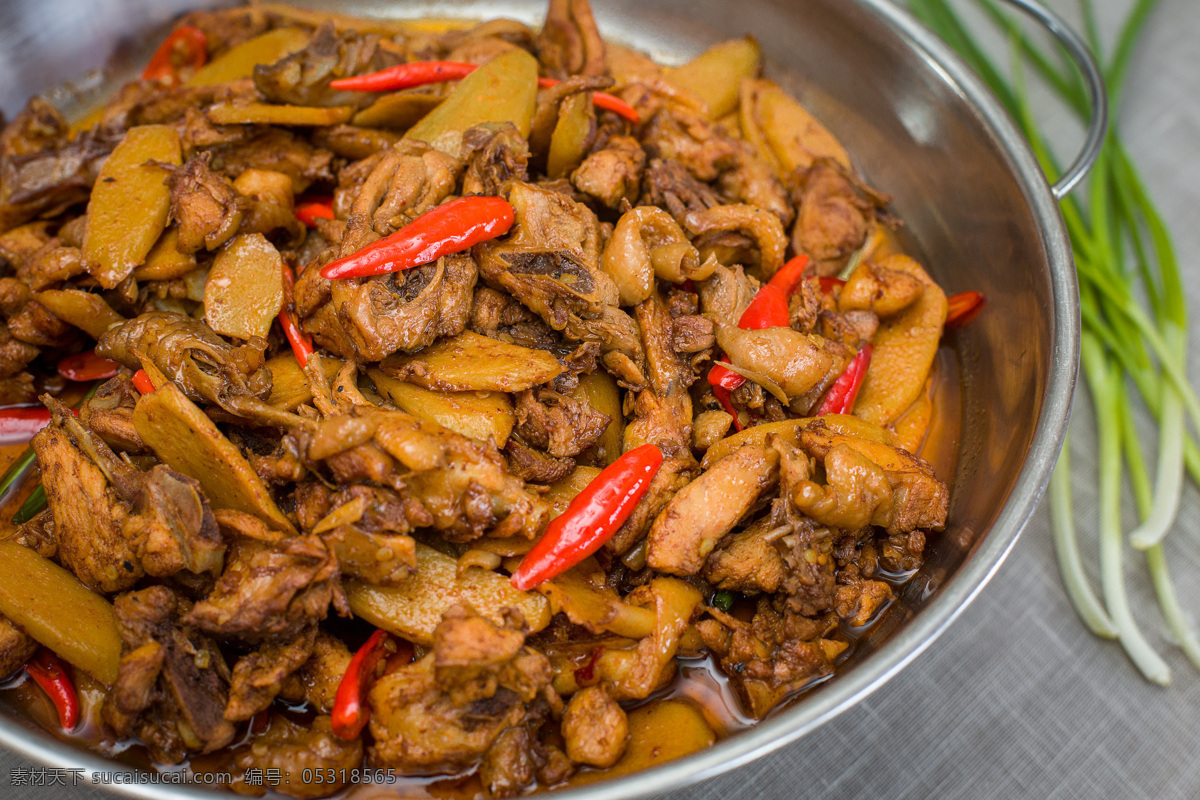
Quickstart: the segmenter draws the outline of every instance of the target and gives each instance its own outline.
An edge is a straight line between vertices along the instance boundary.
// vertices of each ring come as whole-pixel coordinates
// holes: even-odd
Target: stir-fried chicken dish
[[[181,17],[144,70],[91,115],[72,123],[38,97],[0,131],[0,417],[0,430],[32,430],[30,469],[0,543],[0,679],[38,698],[46,727],[84,730],[101,753],[141,752],[142,763],[231,770],[236,792],[327,796],[372,770],[399,779],[451,776],[469,794],[499,798],[627,773],[707,746],[729,731],[687,687],[701,664],[749,722],[833,674],[921,564],[927,539],[946,525],[948,488],[921,455],[934,414],[943,328],[972,314],[897,247],[888,196],[866,184],[837,139],[794,98],[765,76],[756,42],[737,38],[674,68],[602,38],[586,0],[552,0],[541,29],[501,18],[468,25],[359,19],[266,3]]]

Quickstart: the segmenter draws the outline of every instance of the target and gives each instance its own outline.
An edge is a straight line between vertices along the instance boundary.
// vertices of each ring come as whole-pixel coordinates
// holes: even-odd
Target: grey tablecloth
[[[1049,518],[1043,506],[994,580],[938,643],[872,696],[803,740],[734,772],[669,796],[671,800],[744,798],[1200,798],[1200,677],[1164,634],[1140,557],[1127,550],[1127,577],[1139,619],[1172,668],[1174,683],[1164,690],[1142,681],[1116,644],[1093,639],[1078,622],[1061,589],[1050,538]],[[1200,104],[1200,5],[1193,0],[1164,0],[1152,18],[1132,64],[1128,89],[1118,115],[1123,134],[1173,229],[1187,279],[1191,310],[1200,315]],[[1181,602],[1191,611],[1200,610],[1200,497],[1189,485],[1177,528],[1166,543]],[[1095,523],[1094,441],[1086,402],[1077,402],[1073,442],[1077,512],[1085,542]],[[0,797],[28,800],[58,800],[65,794],[87,800],[109,797],[93,790],[10,786],[10,769],[28,764],[0,752]],[[1038,103],[1048,126],[1069,144],[1074,129],[1051,102]],[[1096,0],[1103,28],[1109,32],[1133,0]],[[1192,336],[1191,376],[1200,376],[1200,336]],[[1053,0],[1051,5],[1071,17],[1075,0]],[[1094,574],[1094,547],[1084,553]]]

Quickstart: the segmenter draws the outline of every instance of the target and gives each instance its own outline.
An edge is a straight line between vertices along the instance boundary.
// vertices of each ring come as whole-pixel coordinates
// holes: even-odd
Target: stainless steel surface
[[[988,92],[941,43],[884,0],[743,0],[735,4],[719,0],[610,0],[594,3],[605,35],[645,48],[657,57],[677,61],[713,42],[747,30],[760,38],[775,77],[790,88],[839,135],[873,185],[891,193],[911,242],[949,292],[977,288],[989,295],[988,311],[959,336],[964,396],[963,454],[952,482],[950,527],[930,545],[928,565],[899,598],[898,606],[839,676],[762,723],[695,755],[637,775],[562,793],[561,797],[628,797],[657,793],[718,774],[803,735],[865,697],[922,652],[976,595],[1001,563],[1042,494],[1065,432],[1077,362],[1076,290],[1069,248],[1053,194],[1019,133]],[[111,66],[119,76],[149,50],[145,32],[161,27],[185,0],[98,0],[83,6],[61,0],[17,0],[0,8],[0,101],[12,112],[28,93],[103,66],[116,50]],[[10,713],[0,717],[0,741],[34,760],[86,771],[113,769],[112,762],[63,744]],[[376,3],[340,3],[339,10],[412,17],[429,12],[479,17],[503,14],[535,23],[545,11],[541,2]],[[128,795],[144,797],[212,797],[197,788],[134,786],[113,787]]]
[[[1062,200],[1082,181],[1098,158],[1108,124],[1108,100],[1103,75],[1095,58],[1081,36],[1058,15],[1035,0],[1003,0],[1008,4],[1019,9],[1044,26],[1066,51],[1069,56],[1075,63],[1083,77],[1090,105],[1090,114],[1086,138],[1077,156],[1050,189],[1057,199]]]

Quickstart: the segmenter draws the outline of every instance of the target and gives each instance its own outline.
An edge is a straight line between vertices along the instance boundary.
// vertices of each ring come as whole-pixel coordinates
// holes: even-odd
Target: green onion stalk
[[[1089,179],[1087,196],[1066,198],[1060,205],[1074,251],[1080,290],[1082,374],[1095,410],[1098,455],[1100,594],[1093,592],[1081,555],[1072,506],[1069,441],[1055,470],[1049,490],[1055,549],[1066,592],[1086,628],[1098,636],[1117,639],[1138,669],[1150,681],[1164,685],[1170,682],[1170,668],[1142,633],[1125,589],[1123,563],[1129,552],[1142,555],[1169,635],[1194,665],[1200,670],[1200,640],[1177,599],[1162,544],[1178,516],[1186,476],[1200,486],[1200,449],[1194,432],[1200,429],[1200,399],[1185,373],[1189,315],[1171,234],[1120,138],[1119,123],[1113,122]],[[908,0],[913,13],[957,51],[982,78],[1020,126],[1048,176],[1061,173],[1031,111],[1024,73],[1030,68],[1080,119],[1087,119],[1088,101],[1081,77],[1025,34],[1022,26],[995,0],[971,0],[1009,38],[1012,76],[1004,77],[949,0]],[[1113,109],[1118,109],[1127,69],[1141,32],[1159,0],[1134,0],[1108,58],[1104,59],[1092,0],[1079,0],[1086,36],[1102,64]],[[1158,424],[1157,459],[1153,481],[1141,449],[1131,411],[1137,398]],[[1131,486],[1141,521],[1126,537],[1121,516],[1121,486]]]

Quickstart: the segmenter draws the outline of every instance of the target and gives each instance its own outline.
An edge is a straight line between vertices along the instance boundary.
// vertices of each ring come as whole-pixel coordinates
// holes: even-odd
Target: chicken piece
[[[512,123],[504,123],[499,125],[485,125],[472,127],[463,134],[462,158],[466,165],[462,180],[461,194],[499,195],[503,186],[510,181],[528,181],[529,144]]]
[[[236,728],[222,716],[227,702],[227,669],[217,645],[179,620],[187,603],[162,585],[118,596],[113,604],[122,640],[122,655],[117,680],[101,707],[103,720],[120,737],[136,736],[147,745],[156,761],[180,763],[188,752],[211,753],[232,742]]]
[[[371,93],[334,90],[329,86],[330,80],[374,72],[404,61],[401,47],[377,35],[362,35],[352,31],[337,32],[332,21],[328,21],[317,29],[305,47],[273,64],[261,64],[254,69],[254,84],[269,102],[306,106],[345,106],[364,107],[376,99]]]
[[[838,295],[837,306],[839,312],[870,311],[879,317],[887,317],[905,309],[918,299],[924,290],[923,282],[910,273],[890,269],[864,260],[854,270]]]
[[[95,127],[68,140],[66,123],[52,106],[36,98],[0,133],[0,233],[40,216],[55,216],[73,205],[87,200],[89,190],[97,178],[101,164],[123,135]]]
[[[792,222],[794,213],[786,191],[775,175],[771,165],[747,144],[740,143],[733,168],[722,173],[718,182],[723,194],[748,205],[767,211],[778,217],[784,228]]]
[[[48,397],[43,399],[52,412],[54,421],[35,436],[32,443],[40,464],[49,508],[55,519],[59,557],[86,585],[98,591],[113,592],[129,588],[144,574],[167,577],[186,569],[197,574],[220,571],[225,547],[198,482],[159,464],[143,474],[115,455],[105,443],[81,425],[61,403]]]
[[[213,163],[219,163],[221,172],[234,181],[249,168],[283,173],[291,177],[294,194],[299,195],[315,182],[332,182],[334,177],[331,170],[332,152],[314,147],[304,138],[280,127],[267,127],[254,135],[212,145]]]
[[[716,342],[734,365],[765,377],[781,390],[797,412],[804,413],[824,394],[849,363],[853,353],[846,347],[815,334],[804,334],[787,327],[776,327],[757,330],[748,330],[722,323],[717,329]]]
[[[667,456],[652,481],[649,488],[630,515],[614,535],[604,546],[605,550],[615,555],[623,555],[644,539],[654,521],[678,491],[688,484],[699,473],[699,466],[690,455],[686,459]],[[654,394],[644,391],[640,397],[652,398]]]
[[[739,264],[729,268],[718,264],[708,279],[698,284],[698,290],[701,308],[705,315],[719,324],[736,325],[758,291],[759,283],[755,278],[748,276]]]
[[[36,291],[52,287],[85,273],[82,251],[79,247],[64,244],[61,238],[55,237],[18,264],[16,274],[31,290]]]
[[[678,492],[654,521],[648,535],[647,564],[660,572],[679,575],[694,575],[699,573],[713,548],[754,506],[761,495],[775,485],[778,477],[778,455],[774,450],[755,446],[745,446],[716,464]]]
[[[369,693],[371,735],[375,742],[369,753],[372,762],[408,775],[458,771],[476,763],[506,729],[520,727],[530,712],[527,705],[539,699],[554,709],[561,709],[561,701],[550,686],[551,668],[545,655],[524,645],[524,623],[519,613],[511,610],[503,625],[495,625],[462,605],[448,609],[434,633],[433,649],[423,658],[379,679]]]
[[[280,695],[293,702],[307,702],[320,713],[329,714],[335,703],[337,689],[342,678],[347,672],[352,656],[344,641],[318,630],[313,646],[311,656],[300,668],[286,679],[280,691]]]
[[[233,84],[202,86],[179,86],[167,87],[157,81],[135,81],[122,86],[113,98],[104,106],[99,125],[101,129],[111,132],[125,132],[131,127],[149,124],[175,124],[187,118],[189,111],[197,110],[211,104],[220,92],[223,99],[252,92],[252,85]]]
[[[676,160],[652,158],[642,181],[643,194],[637,205],[652,205],[666,208],[680,225],[690,212],[703,210],[724,204],[726,200],[708,184],[694,178],[685,166]]]
[[[705,112],[678,104],[665,105],[643,125],[641,144],[652,156],[681,164],[695,180],[706,183],[717,180],[722,173],[738,166],[743,144],[720,131],[707,118]]]
[[[535,537],[543,528],[550,506],[525,490],[523,481],[509,474],[494,447],[397,411],[358,407],[348,414],[327,419],[314,432],[294,431],[296,449],[313,462],[324,461],[339,484],[367,480],[390,487],[403,498],[405,515],[419,527],[433,527],[450,541],[469,541],[483,535]]]
[[[355,226],[358,215],[370,216],[374,231],[381,236],[389,235],[420,215],[434,208],[455,192],[455,188],[464,168],[463,161],[419,142],[402,141],[385,155],[377,169],[384,176],[391,175],[385,194],[378,200],[369,194],[375,191],[373,182],[381,177],[373,174],[364,185],[362,193],[352,206],[347,225],[349,230]],[[358,248],[357,242],[344,244],[340,255],[346,256]]]
[[[22,372],[38,355],[40,351],[37,346],[14,339],[8,329],[7,324],[0,323],[0,378],[10,379]],[[24,395],[23,391],[19,394]]]
[[[866,239],[869,223],[891,199],[868,188],[831,159],[818,159],[811,167],[800,173],[792,195],[792,202],[799,209],[792,235],[792,245],[796,252],[807,254],[814,262],[812,266],[818,275],[832,275],[838,272],[852,253],[860,248]]]
[[[271,388],[270,370],[265,368],[264,341],[255,337],[236,347],[227,342],[201,321],[182,314],[153,311],[110,328],[97,343],[96,354],[116,361],[133,370],[142,368],[138,355],[145,356],[193,401],[213,403],[236,415],[248,400],[266,398]]]
[[[232,671],[229,701],[224,712],[225,719],[234,722],[248,720],[257,713],[267,709],[281,690],[287,678],[305,665],[313,653],[317,629],[312,626],[293,638],[277,642],[267,642],[252,652],[238,659]]]
[[[257,7],[236,7],[218,10],[198,10],[189,12],[180,19],[179,25],[190,25],[198,28],[204,33],[209,60],[213,59],[235,46],[266,32],[272,25],[272,21],[265,9]]]
[[[373,585],[388,586],[401,584],[415,572],[416,564],[415,541],[407,535],[378,533],[367,533],[354,524],[344,524],[322,533],[321,537],[337,559],[341,573]]]
[[[293,637],[326,617],[330,603],[341,596],[337,583],[338,571],[337,560],[318,536],[298,536],[270,543],[243,538],[236,539],[230,546],[227,566],[209,595],[196,603],[184,619],[189,624],[208,632],[250,643]]]
[[[833,672],[833,659],[846,648],[847,642],[827,638],[836,626],[836,618],[809,619],[795,614],[779,614],[764,597],[758,601],[757,610],[751,622],[747,623],[723,614],[717,619],[704,620],[696,625],[704,643],[717,657],[722,670],[729,679],[746,711],[755,718],[761,718],[788,695]]]
[[[526,445],[514,437],[507,442],[504,449],[509,472],[524,481],[537,484],[551,484],[568,476],[576,468],[574,459],[566,457],[554,457]]]
[[[559,193],[522,182],[513,182],[508,187],[507,198],[514,208],[516,220],[510,236],[506,240],[485,242],[475,248],[481,275],[490,284],[512,294],[556,330],[566,329],[569,316],[586,319],[598,319],[604,306],[615,306],[618,298],[615,284],[598,269],[599,251],[599,231],[596,216],[584,206]]]
[[[832,433],[819,421],[801,433],[801,447],[824,466],[827,484],[823,486],[812,481],[800,469],[789,487],[789,496],[801,511],[821,524],[851,530],[870,524],[885,528],[889,534],[906,534],[917,529],[941,530],[945,524],[948,507],[948,488],[934,476],[932,465],[903,450],[885,444]]]
[[[718,205],[702,211],[691,212],[683,219],[683,225],[695,238],[692,243],[704,254],[706,247],[719,243],[721,237],[731,233],[745,234],[750,240],[758,252],[758,264],[763,275],[769,279],[783,264],[788,242],[780,218],[769,211],[747,204]]]
[[[584,688],[572,696],[563,713],[562,728],[568,758],[575,763],[604,768],[610,767],[618,761],[625,750],[629,737],[628,721],[624,711],[602,684]]]
[[[211,153],[205,152],[190,159],[183,166],[172,171],[167,181],[171,196],[170,219],[176,223],[178,231],[177,249],[183,253],[193,253],[202,249],[215,250],[237,233],[243,217],[238,193],[229,179],[209,169]]]
[[[641,190],[641,178],[646,162],[646,154],[635,138],[625,136],[612,136],[605,147],[589,155],[572,174],[570,180],[577,190],[593,198],[610,209],[618,209],[623,200],[631,204],[637,199]]]
[[[876,580],[861,580],[837,586],[835,606],[836,613],[852,628],[860,628],[873,622],[877,615],[893,598],[893,591],[887,583]]]
[[[562,80],[574,75],[597,76],[607,74],[607,65],[605,44],[598,31],[588,0],[551,0],[543,29],[537,40],[537,54],[544,74],[549,77]]]
[[[271,790],[290,797],[303,798],[321,797],[336,793],[345,788],[351,774],[362,766],[363,748],[361,739],[344,740],[334,734],[330,717],[322,715],[315,717],[309,725],[302,725],[279,714],[271,714],[266,731],[255,735],[252,746],[235,751],[234,765],[243,772],[242,783],[234,782],[234,790],[261,794],[261,785],[241,790],[242,786],[250,786],[244,773],[258,769],[260,778],[255,784],[261,783],[261,775],[276,772],[280,775],[280,783]],[[322,778],[315,781],[310,778],[315,775]]]
[[[312,332],[317,343],[349,359],[379,361],[396,351],[413,352],[432,343],[441,336],[452,336],[464,331],[470,314],[473,290],[478,274],[473,259],[467,254],[456,254],[422,267],[364,279],[353,278],[330,281],[330,302],[303,321],[305,330]],[[306,270],[306,276],[316,270]]]
[[[593,408],[584,400],[573,398],[545,388],[526,390],[517,394],[515,408],[517,420],[516,430],[525,442],[547,451],[550,456],[558,458],[576,456],[591,447],[605,431],[611,419]]]
[[[781,533],[786,533],[788,529],[776,527],[769,516],[752,524],[743,531],[733,533],[721,540],[707,558],[703,572],[704,578],[716,588],[741,592],[747,594],[776,593],[787,574],[784,560],[775,544]]]
[[[0,614],[0,679],[6,678],[14,673],[19,669],[32,657],[39,647],[38,643],[20,630],[6,617]]]
[[[390,149],[402,138],[398,133],[381,129],[360,127],[348,124],[334,125],[313,130],[312,141],[320,148],[331,151],[338,156],[352,160],[364,159]]]

